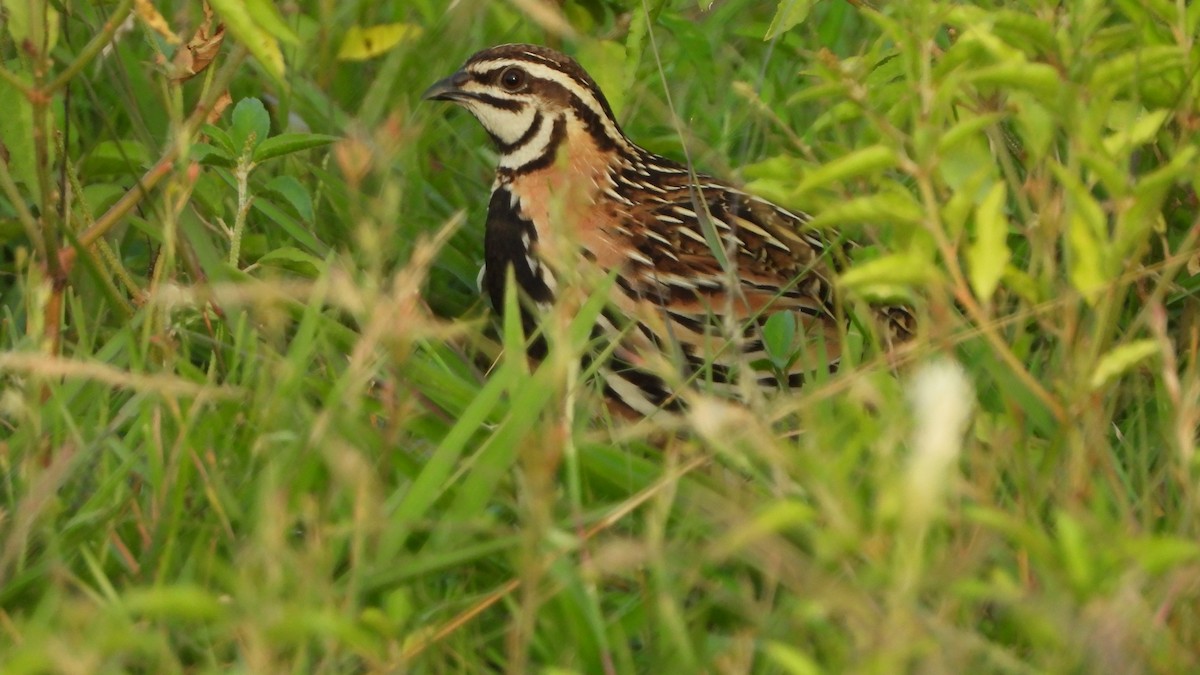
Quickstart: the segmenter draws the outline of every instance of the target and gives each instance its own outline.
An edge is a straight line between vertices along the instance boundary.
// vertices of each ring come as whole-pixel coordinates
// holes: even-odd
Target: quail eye
[[[524,71],[516,67],[510,67],[502,72],[499,79],[501,84],[504,89],[510,92],[516,92],[523,88],[526,80]]]

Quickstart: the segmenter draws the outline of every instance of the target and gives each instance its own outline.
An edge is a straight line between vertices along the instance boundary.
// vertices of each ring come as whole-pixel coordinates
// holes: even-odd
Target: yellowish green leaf
[[[294,45],[300,44],[300,39],[288,24],[284,21],[274,0],[246,0],[246,8],[256,25],[266,31],[274,37],[285,44]]]
[[[5,14],[7,20],[0,23],[0,25],[5,25],[14,43],[18,46],[29,40],[37,49],[45,42],[47,51],[53,50],[57,42],[59,30],[59,14],[48,0],[0,0],[0,14]]]
[[[270,75],[278,81],[282,81],[285,73],[285,62],[277,40],[269,31],[257,24],[243,0],[210,0],[211,5],[224,22],[231,34],[244,45]]]
[[[764,652],[768,660],[783,672],[789,675],[820,675],[824,672],[816,660],[796,647],[783,642],[769,641],[765,645]]]
[[[1033,96],[1027,93],[1017,91],[1009,94],[1009,104],[1015,107],[1017,113],[1012,117],[1023,141],[1024,147],[1035,164],[1045,157],[1054,139],[1056,124],[1054,119],[1043,105]]]
[[[812,0],[781,0],[777,5],[776,12],[763,40],[771,40],[794,27],[806,18],[811,8]]]
[[[352,26],[344,36],[337,57],[341,61],[361,61],[370,59],[385,53],[404,41],[413,39],[421,35],[423,29],[418,25],[407,23],[392,23],[365,27]]]
[[[892,149],[882,145],[875,145],[854,152],[829,162],[805,175],[796,189],[799,194],[832,183],[854,177],[894,167],[897,163],[897,156]]]
[[[820,209],[809,223],[815,228],[853,223],[918,225],[925,216],[921,207],[908,192],[896,190],[833,203]]]
[[[997,182],[976,209],[974,238],[967,251],[969,279],[975,294],[982,300],[989,300],[995,292],[1011,255],[1007,245],[1008,223],[1005,213],[1006,195],[1005,183]]]
[[[1023,90],[1036,95],[1047,96],[1057,94],[1062,85],[1062,79],[1057,69],[1046,64],[1017,61],[1001,63],[974,71],[969,79],[976,84]]]
[[[628,88],[625,81],[626,71],[626,50],[623,44],[609,40],[594,40],[585,42],[578,50],[577,55],[580,62],[596,81],[605,95],[614,113],[619,117],[624,108]]]
[[[717,541],[714,546],[714,555],[719,558],[732,555],[769,536],[810,523],[814,516],[813,507],[798,501],[787,500],[772,503],[740,527],[731,529],[731,534]]]
[[[931,279],[934,272],[927,259],[911,252],[887,255],[871,260],[855,264],[840,277],[838,282],[841,287],[868,297],[886,298],[895,296],[897,289],[925,284]]]
[[[1077,213],[1071,216],[1067,239],[1068,249],[1070,253],[1069,270],[1068,274],[1072,284],[1090,304],[1095,301],[1099,292],[1107,285],[1109,281],[1104,260],[1106,256],[1104,246],[1085,219]]]
[[[1100,91],[1124,88],[1139,80],[1144,81],[1173,69],[1181,69],[1185,63],[1184,49],[1176,45],[1156,45],[1129,51],[1102,62],[1092,73],[1091,88],[1096,91]]]
[[[967,135],[961,135],[956,142],[941,149],[937,169],[938,173],[954,193],[966,192],[971,204],[978,203],[985,195],[989,185],[998,179],[999,173],[994,155],[985,136],[979,133]]]
[[[1121,376],[1143,361],[1160,353],[1158,340],[1150,339],[1143,339],[1119,345],[1101,357],[1090,379],[1089,383],[1092,389],[1099,389],[1109,382]]]
[[[1069,212],[1067,239],[1067,249],[1069,254],[1068,275],[1073,286],[1082,293],[1089,303],[1094,302],[1098,293],[1111,281],[1109,236],[1106,216],[1102,208],[1090,191],[1072,171],[1057,163],[1051,163],[1050,168],[1068,196]]]
[[[0,141],[7,151],[8,168],[14,180],[25,185],[31,194],[38,194],[40,182],[37,173],[33,137],[33,118],[32,107],[28,99],[6,79],[0,78],[0,101],[4,101],[5,112],[0,117]],[[18,79],[28,82],[29,78],[19,71],[20,61],[12,60],[3,65],[16,72]]]
[[[1185,146],[1178,151],[1167,164],[1141,178],[1132,191],[1133,200],[1129,207],[1121,210],[1117,215],[1113,238],[1116,255],[1122,259],[1132,255],[1145,244],[1150,233],[1161,226],[1163,217],[1162,205],[1169,191],[1177,182],[1196,174],[1196,163],[1197,149],[1193,146]]]
[[[942,151],[952,148],[965,139],[975,138],[988,127],[1002,120],[1004,115],[997,113],[986,113],[988,114],[974,115],[968,114],[938,138],[938,148]]]
[[[1143,114],[1131,124],[1126,126],[1104,139],[1103,144],[1107,152],[1114,155],[1123,152],[1127,152],[1132,149],[1148,142],[1155,136],[1171,112],[1167,110],[1154,110]]]

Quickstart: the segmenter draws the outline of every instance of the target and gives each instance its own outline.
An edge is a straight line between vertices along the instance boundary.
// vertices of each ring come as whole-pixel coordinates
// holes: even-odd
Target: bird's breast
[[[553,268],[577,265],[586,250],[586,259],[606,271],[627,264],[631,250],[629,232],[622,222],[622,205],[611,197],[615,192],[610,164],[612,155],[597,148],[590,136],[568,134],[568,141],[561,146],[556,160],[545,167],[515,176],[509,181],[509,189],[516,198],[521,216],[533,223],[537,234],[537,255]]]

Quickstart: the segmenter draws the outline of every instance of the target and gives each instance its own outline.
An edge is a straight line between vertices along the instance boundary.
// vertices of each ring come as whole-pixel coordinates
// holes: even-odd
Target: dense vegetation
[[[0,670],[6,672],[278,672],[1183,672],[1200,668],[1200,407],[1197,220],[1200,140],[1200,4],[1166,0],[860,3],[837,0],[566,0],[562,3],[225,1],[184,2],[0,0],[0,505]],[[910,301],[922,319],[920,337],[889,355],[849,339],[842,368],[800,390],[739,405],[702,397],[687,414],[632,423],[610,419],[579,363],[592,307],[547,319],[554,349],[540,365],[521,357],[519,328],[494,325],[474,289],[494,153],[474,120],[418,96],[477,49],[511,40],[554,44],[578,57],[604,87],[630,135],[649,148],[728,178],[866,243],[840,285],[852,307],[882,296]]]

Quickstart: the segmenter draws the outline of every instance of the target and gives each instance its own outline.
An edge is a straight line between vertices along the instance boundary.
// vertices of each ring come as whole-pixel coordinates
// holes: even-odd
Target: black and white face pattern
[[[468,109],[480,122],[495,142],[500,153],[500,170],[516,171],[542,166],[552,158],[559,145],[574,128],[589,133],[601,149],[627,148],[628,144],[614,118],[610,106],[591,77],[572,59],[537,45],[511,44],[491,48],[474,54],[459,71],[431,86],[422,98],[452,101]]]

